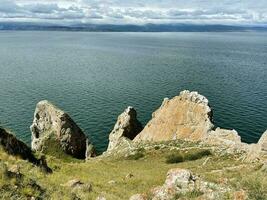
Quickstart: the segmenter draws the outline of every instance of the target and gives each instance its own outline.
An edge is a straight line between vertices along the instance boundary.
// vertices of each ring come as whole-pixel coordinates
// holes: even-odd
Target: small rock
[[[132,196],[131,196],[129,200],[147,200],[146,196],[142,194],[136,194]]]
[[[20,167],[17,165],[12,165],[9,169],[8,171],[18,175],[20,174]]]
[[[129,179],[135,176],[131,173],[130,173],[128,174],[127,174],[125,178],[128,179]]]
[[[246,200],[248,198],[246,192],[243,190],[239,190],[241,191],[236,191],[234,194],[234,200]]]
[[[93,189],[92,184],[88,183],[86,184],[84,184],[80,186],[79,185],[80,189],[82,189],[83,192],[91,192]]]
[[[73,188],[77,186],[79,186],[83,184],[79,179],[75,179],[71,180],[64,184],[63,186],[65,186]]]
[[[113,180],[111,180],[107,183],[110,184],[115,184],[117,182]]]
[[[101,195],[97,197],[96,200],[106,200],[106,198],[102,195]]]

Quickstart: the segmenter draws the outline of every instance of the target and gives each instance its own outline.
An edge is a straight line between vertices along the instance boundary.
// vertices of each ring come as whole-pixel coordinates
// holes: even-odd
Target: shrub
[[[203,157],[212,155],[211,151],[209,150],[200,150],[196,152],[190,152],[184,156],[187,157],[184,159],[191,161],[189,160],[194,160],[201,159]]]
[[[166,163],[172,164],[175,163],[179,163],[184,161],[184,158],[182,154],[181,153],[175,154],[174,153],[169,155],[166,157]]]
[[[174,163],[178,163],[186,161],[190,161],[200,159],[203,157],[212,155],[211,151],[209,150],[202,150],[192,151],[192,150],[186,153],[179,151],[180,152],[173,153],[167,156],[166,159],[166,163],[172,164]]]
[[[155,146],[154,148],[155,150],[159,150],[160,148],[160,146]]]

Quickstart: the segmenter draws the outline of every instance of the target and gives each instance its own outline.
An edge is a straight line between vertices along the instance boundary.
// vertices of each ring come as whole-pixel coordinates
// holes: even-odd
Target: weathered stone
[[[267,152],[267,129],[262,135],[258,142],[259,146],[260,144],[261,151],[265,152],[266,154]]]
[[[111,180],[107,182],[109,183],[108,184],[112,185],[116,184],[116,181],[112,180]]]
[[[79,186],[83,184],[79,179],[74,179],[69,181],[62,186],[64,186],[72,188]]]
[[[29,161],[34,163],[38,163],[38,161],[33,154],[30,148],[26,144],[19,140],[12,134],[10,133],[6,130],[2,128],[0,128],[0,146],[9,154],[21,157],[22,159],[29,160]]]
[[[216,145],[222,145],[230,147],[234,147],[242,144],[241,139],[241,138],[235,130],[229,130],[217,128],[215,131],[210,131],[205,141],[204,142],[209,144]]]
[[[127,174],[125,177],[126,179],[130,179],[134,177],[135,176],[131,173]]]
[[[86,183],[86,184],[82,182],[78,179],[74,179],[72,180],[71,180],[61,186],[63,186],[68,187],[72,189],[72,191],[78,191],[87,192],[91,192],[92,190],[92,184],[90,183]]]
[[[12,165],[8,170],[9,172],[19,175],[20,173],[20,167],[19,166],[15,164],[16,165]]]
[[[94,147],[93,144],[92,145],[88,139],[86,141],[86,151],[85,155],[86,159],[89,159],[96,156],[96,152]]]
[[[32,139],[32,149],[36,151],[40,151],[46,153],[51,151],[53,152],[61,150],[67,154],[71,155],[74,157],[82,159],[85,158],[87,145],[86,144],[87,137],[83,132],[70,117],[68,114],[56,107],[48,101],[45,100],[38,103],[35,110],[33,124],[31,125]],[[58,149],[51,149],[56,148]]]
[[[109,136],[109,143],[107,151],[111,151],[113,149],[119,144],[121,140],[125,138],[126,139],[133,140],[136,136],[137,134],[141,132],[142,128],[142,127],[141,123],[137,120],[137,114],[134,108],[133,107],[129,107],[121,114],[120,114],[114,127],[112,131]]]
[[[102,195],[101,195],[97,197],[96,200],[106,200],[106,198]]]
[[[145,140],[154,141],[158,141],[182,139],[186,139],[196,141],[200,140],[206,137],[209,131],[211,131],[213,127],[212,120],[212,111],[209,106],[208,101],[205,97],[201,95],[196,92],[190,92],[186,90],[181,92],[179,96],[177,96],[170,100],[166,98],[159,109],[153,113],[152,118],[140,134],[138,134],[134,141],[141,141]]]
[[[16,138],[13,134],[10,133],[6,130],[2,128],[0,128],[0,147],[2,147],[4,151],[11,155],[17,156],[25,160],[27,160],[35,165],[36,165],[42,168],[44,172],[50,173],[53,171],[48,167],[46,162],[44,163],[45,160],[36,158],[32,152],[30,147],[29,147],[24,143]]]
[[[236,191],[234,194],[234,200],[244,200],[248,199],[247,193],[243,190],[241,189],[240,191]]]
[[[223,188],[214,183],[206,182],[202,180],[198,177],[194,176],[191,171],[184,169],[175,168],[177,169],[172,169],[168,171],[166,180],[164,184],[151,190],[149,193],[149,199],[156,200],[170,200],[177,199],[179,195],[182,199],[192,192],[197,193],[199,195],[197,199],[214,200],[223,199],[224,194],[230,190],[227,187]],[[131,197],[134,200],[134,196],[138,200],[138,197],[140,197],[140,200],[146,200],[145,195],[141,194],[138,194]]]
[[[129,200],[147,200],[147,197],[145,195],[141,194],[136,194],[132,196],[131,196]]]

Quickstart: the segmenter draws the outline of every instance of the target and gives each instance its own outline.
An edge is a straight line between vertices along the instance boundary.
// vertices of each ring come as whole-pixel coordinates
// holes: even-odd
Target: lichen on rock
[[[35,110],[33,122],[30,128],[32,133],[32,149],[36,151],[40,151],[44,153],[54,151],[54,152],[62,150],[65,153],[77,158],[81,159],[85,158],[88,139],[87,137],[74,121],[71,118],[68,114],[58,108],[48,101],[45,100],[38,103]],[[52,149],[56,147],[56,150]]]
[[[212,130],[214,126],[212,123],[212,111],[209,105],[207,98],[201,95],[196,92],[192,92],[185,90],[180,93],[180,95],[175,97],[171,99],[165,99],[159,109],[152,114],[152,118],[144,128],[142,132],[133,140],[137,142],[140,141],[161,141],[181,139],[186,139],[196,141],[200,140],[206,137],[208,132]]]
[[[150,199],[155,200],[164,200],[183,199],[187,199],[186,196],[193,192],[195,196],[201,199],[206,199],[212,200],[223,199],[223,194],[231,190],[229,188],[220,186],[216,184],[209,182],[204,181],[200,178],[195,175],[190,171],[186,169],[175,168],[171,169],[167,172],[167,176],[164,185],[153,188],[149,193],[149,195],[143,194],[137,194],[132,196],[129,200],[135,199],[146,200]]]

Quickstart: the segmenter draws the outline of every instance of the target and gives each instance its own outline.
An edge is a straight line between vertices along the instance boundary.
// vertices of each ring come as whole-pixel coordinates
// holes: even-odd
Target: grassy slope
[[[236,154],[235,156],[224,154],[214,152],[207,161],[207,157],[200,157],[196,160],[170,164],[166,164],[166,159],[175,154],[183,155],[194,154],[201,148],[199,144],[185,144],[182,146],[180,142],[155,146],[149,150],[142,150],[143,157],[141,156],[124,158],[118,155],[109,157],[102,157],[85,162],[72,159],[64,160],[52,157],[48,157],[48,163],[53,169],[53,174],[49,175],[45,175],[37,168],[25,161],[7,155],[0,150],[0,159],[8,165],[17,164],[21,167],[21,172],[26,177],[33,180],[45,190],[43,194],[33,189],[18,188],[17,191],[21,197],[38,196],[48,199],[70,199],[74,198],[71,189],[62,185],[69,181],[76,178],[85,183],[92,183],[93,187],[92,192],[86,192],[76,191],[76,196],[85,199],[94,199],[102,193],[108,200],[129,199],[130,196],[137,193],[143,193],[148,191],[152,188],[163,184],[168,170],[176,167],[189,169],[196,174],[200,175],[204,180],[229,185],[236,190],[244,189],[248,191],[249,199],[267,199],[267,172],[260,170],[262,164],[256,163],[252,164],[242,162],[241,154]],[[8,184],[12,185],[16,185],[15,181],[2,176],[0,183],[1,188]],[[13,192],[9,190],[1,190],[1,196],[9,197]],[[128,173],[134,174],[132,178],[125,178]],[[231,199],[231,194],[226,194],[225,197]],[[112,184],[107,183],[112,180],[116,182]],[[21,184],[28,184],[25,181]],[[179,148],[183,149],[180,152]]]

